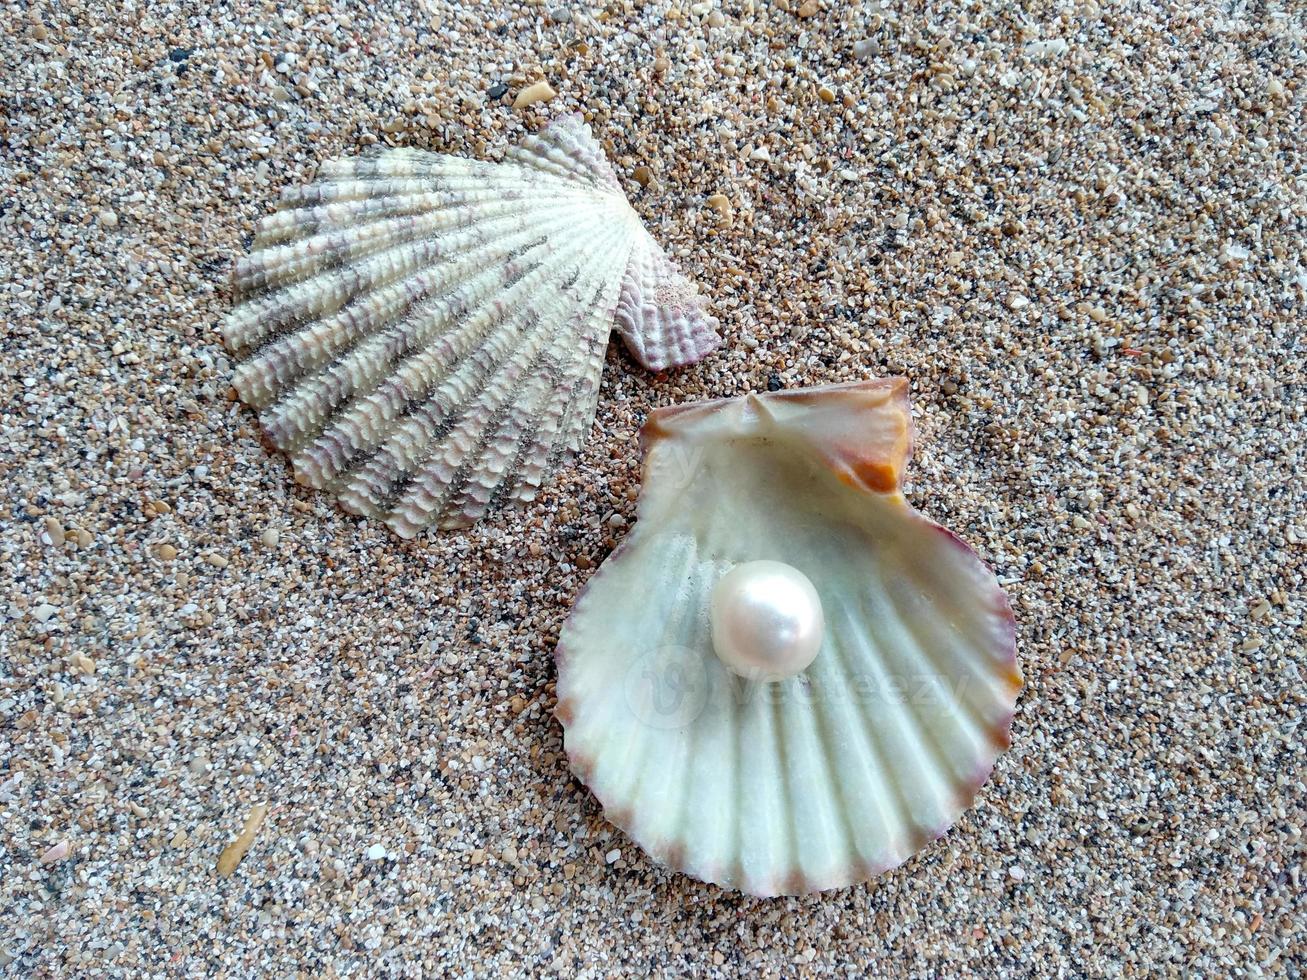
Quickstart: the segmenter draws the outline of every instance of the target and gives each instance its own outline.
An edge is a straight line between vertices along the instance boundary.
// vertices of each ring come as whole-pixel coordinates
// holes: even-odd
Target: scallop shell
[[[399,148],[323,165],[317,183],[285,191],[278,211],[261,221],[251,254],[237,263],[234,278],[239,303],[223,324],[224,341],[242,359],[232,381],[241,399],[258,410],[267,438],[290,457],[297,481],[335,493],[346,510],[381,519],[406,538],[428,525],[466,526],[502,501],[529,501],[552,472],[578,449],[593,420],[607,337],[615,326],[640,364],[655,371],[695,362],[717,346],[716,320],[704,313],[702,299],[642,226],[587,125],[576,115],[561,118],[494,163]]]
[[[634,530],[593,576],[566,623],[558,644],[558,710],[570,763],[616,823],[657,861],[706,881],[758,895],[794,894],[855,884],[893,867],[945,832],[971,802],[1006,745],[1020,680],[1012,612],[994,576],[957,536],[913,510],[900,490],[912,439],[906,381],[891,379],[694,404],[654,411],[645,427],[644,483]],[[808,575],[821,597],[827,625],[821,650],[807,671],[785,682],[751,683],[728,671],[712,651],[708,609],[713,586],[736,562],[783,560]]]

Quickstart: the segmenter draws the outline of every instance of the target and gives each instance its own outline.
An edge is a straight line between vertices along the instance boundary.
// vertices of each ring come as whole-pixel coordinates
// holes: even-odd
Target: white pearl
[[[713,590],[710,606],[712,640],[716,654],[731,671],[752,680],[779,680],[795,676],[809,666],[821,648],[825,625],[820,599],[810,580],[799,570],[782,562],[763,560],[739,564],[720,579]]]

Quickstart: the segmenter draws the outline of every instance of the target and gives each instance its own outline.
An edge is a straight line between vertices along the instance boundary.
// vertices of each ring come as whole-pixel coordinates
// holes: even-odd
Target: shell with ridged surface
[[[614,821],[659,862],[707,881],[759,895],[791,894],[849,885],[894,867],[948,829],[970,803],[1007,743],[1021,677],[1016,661],[1014,618],[995,577],[958,537],[908,506],[900,487],[912,440],[905,381],[895,379],[784,392],[658,409],[645,425],[644,480],[635,528],[589,582],[564,626],[556,651],[558,708],[568,759]],[[742,677],[714,652],[715,588],[731,570],[761,567],[783,563],[809,579],[825,615],[819,650],[803,672],[782,680]]]
[[[324,164],[315,183],[286,190],[278,211],[260,222],[251,253],[235,265],[237,304],[222,327],[225,343],[240,359],[232,381],[240,398],[256,409],[269,441],[288,454],[298,481],[334,493],[347,510],[383,520],[406,538],[428,526],[465,527],[500,502],[531,500],[548,476],[578,449],[593,421],[607,337],[615,327],[642,366],[657,371],[695,362],[717,346],[716,321],[705,313],[703,300],[644,229],[588,127],[578,116],[565,116],[511,150],[500,164],[401,148]]]

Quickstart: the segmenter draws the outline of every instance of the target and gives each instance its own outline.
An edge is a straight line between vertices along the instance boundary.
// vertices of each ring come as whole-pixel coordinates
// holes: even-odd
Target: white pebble
[[[365,855],[368,860],[375,861],[382,861],[386,856],[386,850],[384,846],[378,843],[370,846],[367,850]]]
[[[1032,58],[1042,59],[1067,53],[1069,46],[1065,39],[1056,38],[1051,39],[1032,41],[1026,44],[1026,51]]]

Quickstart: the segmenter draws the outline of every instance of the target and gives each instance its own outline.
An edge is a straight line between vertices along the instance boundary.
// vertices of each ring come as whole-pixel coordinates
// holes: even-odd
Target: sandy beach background
[[[844,4],[813,0],[682,3],[65,3],[0,6],[0,471],[6,488],[0,543],[0,972],[16,976],[556,974],[565,975],[1135,975],[1178,972],[1295,974],[1304,950],[1304,573],[1307,569],[1305,19],[1302,6],[1271,3]],[[1013,597],[1026,680],[1009,750],[961,823],[902,867],[863,887],[787,900],[753,900],[662,871],[608,823],[566,767],[554,707],[552,646],[572,600],[632,520],[639,479],[636,431],[650,408],[680,401],[890,374],[909,377],[918,436],[907,496],[978,549]],[[652,377],[611,344],[596,423],[582,457],[534,508],[502,512],[472,530],[405,542],[295,486],[228,391],[229,364],[214,331],[229,304],[228,271],[283,186],[309,179],[320,162],[379,141],[492,158],[556,113],[583,111],[651,229],[710,298],[727,343],[696,367]],[[268,811],[235,873],[219,877],[218,858],[260,802]],[[558,95],[514,110],[516,94],[545,79]]]

